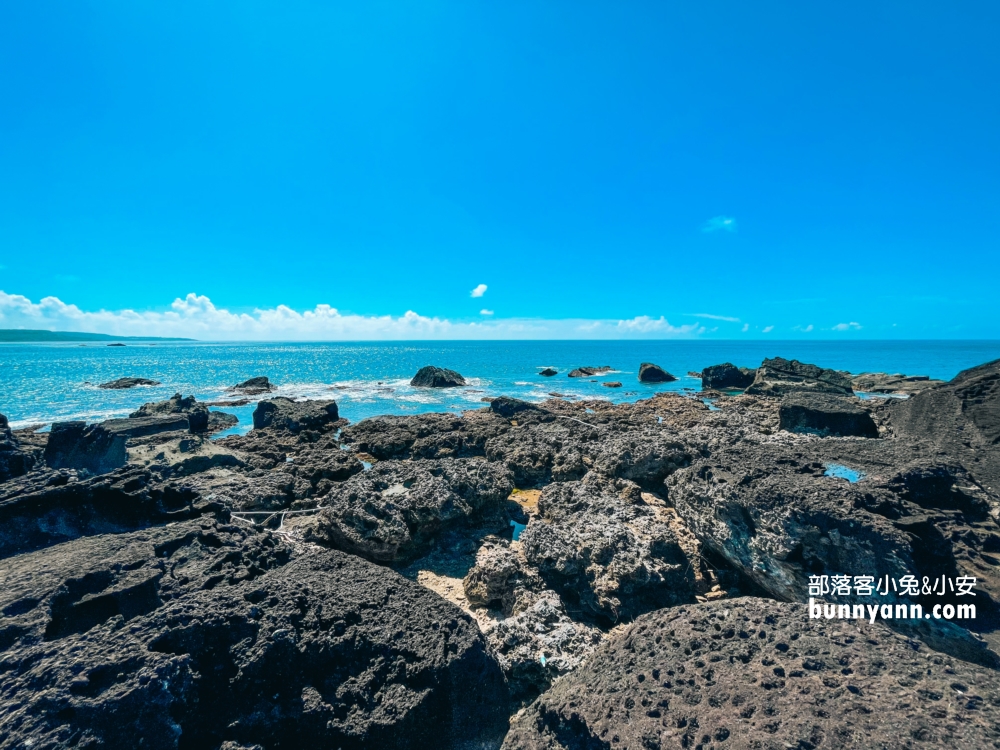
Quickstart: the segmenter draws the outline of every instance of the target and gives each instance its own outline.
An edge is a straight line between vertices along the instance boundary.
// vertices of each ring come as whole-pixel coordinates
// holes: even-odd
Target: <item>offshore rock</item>
[[[510,474],[503,466],[478,459],[443,459],[415,462],[382,461],[369,470],[334,485],[322,500],[323,508],[313,517],[296,522],[305,540],[353,553],[377,562],[396,562],[411,559],[430,548],[441,533],[475,524],[498,531],[507,527],[506,501],[514,486]]]
[[[590,473],[583,480],[549,485],[542,493],[538,503],[538,516],[531,519],[520,538],[527,562],[536,567],[548,586],[560,594],[570,608],[606,624],[630,620],[647,611],[694,600],[694,578],[692,563],[686,556],[660,507],[645,502],[637,484],[621,480],[613,481]]]
[[[419,370],[411,380],[410,385],[417,387],[442,388],[464,386],[466,382],[462,375],[452,370],[430,366],[425,366]]]
[[[253,413],[253,425],[255,430],[268,428],[296,433],[306,430],[322,430],[330,428],[339,418],[338,406],[335,401],[322,401],[316,400],[296,401],[283,397],[277,397],[270,400],[260,401]]]
[[[746,394],[779,397],[794,391],[818,392],[851,396],[853,392],[850,376],[835,370],[821,368],[815,365],[780,358],[764,359],[757,371],[754,381],[746,390]]]
[[[257,376],[249,379],[233,386],[226,390],[230,392],[246,395],[259,395],[272,392],[277,390],[277,386],[271,383],[267,376]]]
[[[592,748],[732,748],[991,747],[997,743],[1000,717],[1000,678],[996,672],[934,653],[918,642],[895,634],[880,623],[811,619],[805,605],[746,598],[666,609],[643,616],[616,637],[606,640],[583,666],[560,680],[514,721],[503,747],[507,750],[588,750]]]
[[[50,468],[82,469],[95,474],[101,474],[109,472],[124,465],[127,459],[126,446],[127,435],[108,430],[102,425],[88,425],[80,420],[71,422],[57,422],[52,425],[44,453],[45,464]]]
[[[879,438],[879,431],[869,412],[859,407],[856,400],[824,393],[794,392],[782,397],[779,411],[780,429],[795,432],[828,436],[851,436],[871,438]]]
[[[160,381],[158,381],[142,378],[125,377],[112,381],[101,384],[98,387],[102,389],[128,389],[140,386],[153,386],[160,385]]]
[[[557,375],[558,371],[552,368],[545,368],[539,372],[539,375],[547,377],[551,377]]]
[[[0,718],[9,747],[139,747],[169,750],[192,747],[424,748],[486,748],[498,746],[507,728],[506,691],[500,669],[487,652],[475,624],[456,607],[393,572],[336,551],[320,550],[298,559],[272,535],[251,533],[237,527],[197,521],[128,534],[93,537],[0,563],[2,627]]]
[[[597,367],[581,367],[573,370],[568,373],[568,377],[572,378],[587,377],[605,373],[613,369],[609,366],[601,366]]]
[[[637,379],[641,382],[671,382],[676,380],[677,378],[657,365],[650,363],[641,363]]]
[[[739,368],[729,362],[704,368],[700,375],[703,389],[710,390],[742,390],[747,388],[753,383],[757,373],[757,369]]]

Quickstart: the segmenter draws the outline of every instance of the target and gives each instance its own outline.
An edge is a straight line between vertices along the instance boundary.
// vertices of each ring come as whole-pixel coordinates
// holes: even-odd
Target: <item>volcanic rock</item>
[[[6,416],[0,413],[0,483],[25,474],[34,466],[36,459],[35,452],[28,450],[24,450],[10,428]]]
[[[343,429],[341,436],[343,442],[380,460],[413,456],[431,458],[482,456],[488,440],[510,430],[510,422],[491,410],[468,411],[461,415],[431,413],[411,416],[383,416],[367,419]]]
[[[503,746],[505,750],[582,750],[601,747],[640,748],[734,747],[817,748],[994,746],[998,739],[997,724],[1000,719],[1000,679],[996,672],[936,654],[919,642],[895,634],[880,623],[811,619],[805,605],[746,598],[662,610],[643,616],[616,637],[606,640],[582,667],[561,679],[515,720]]]
[[[851,436],[871,438],[877,438],[879,434],[878,429],[870,414],[858,406],[856,400],[824,393],[792,392],[782,398],[779,412],[781,429],[796,432],[828,436]]]
[[[112,381],[101,384],[97,387],[104,389],[128,389],[139,386],[153,386],[160,385],[160,381],[158,381],[142,378],[125,377]]]
[[[545,413],[545,410],[532,403],[513,398],[502,396],[492,400],[490,403],[490,410],[494,413],[506,419],[511,419],[523,412]]]
[[[671,382],[677,379],[673,375],[654,364],[650,363],[642,363],[639,370],[638,379],[641,382]]]
[[[944,381],[931,379],[927,376],[908,376],[900,374],[872,373],[863,373],[852,378],[852,386],[855,391],[880,394],[914,395],[924,390],[943,384]]]
[[[726,390],[740,390],[748,388],[754,381],[757,373],[757,369],[739,368],[729,362],[704,368],[700,375],[703,389]]]
[[[233,386],[226,390],[230,392],[239,393],[245,395],[259,395],[272,392],[277,390],[277,386],[271,383],[267,376],[257,376],[249,379]]]
[[[297,401],[283,397],[277,397],[270,400],[260,401],[253,413],[253,424],[255,430],[268,428],[296,433],[306,430],[321,430],[329,428],[340,419],[336,401],[321,401],[317,400]]]
[[[430,366],[425,366],[419,370],[410,382],[411,386],[419,387],[442,388],[465,386],[466,382],[462,375],[452,370]]]
[[[558,371],[552,368],[545,368],[539,372],[539,375],[547,377],[550,377],[558,374]]]
[[[839,371],[821,368],[815,365],[802,363],[796,360],[786,360],[782,358],[764,359],[757,371],[754,381],[746,390],[746,394],[779,397],[794,391],[803,391],[829,393],[837,395],[854,395],[850,377]]]
[[[54,469],[64,468],[75,469],[84,469],[95,474],[106,473],[124,465],[127,459],[125,444],[128,435],[108,430],[102,425],[88,425],[80,420],[71,422],[57,422],[52,425],[44,455],[47,466]]]
[[[612,381],[610,382],[605,382],[601,384],[605,387],[614,388],[618,388],[622,387],[622,383],[618,381]]]
[[[175,749],[191,747],[461,748],[498,746],[506,730],[506,690],[499,667],[487,653],[475,624],[451,604],[389,570],[334,551],[318,551],[294,560],[290,549],[268,534],[254,534],[237,527],[197,521],[127,534],[91,537],[0,563],[0,608],[5,614],[2,635],[0,711],[6,743],[13,747],[101,746]]]
[[[589,377],[611,371],[613,369],[609,366],[601,366],[599,367],[582,367],[574,369],[568,373],[568,377],[574,378],[585,377]]]

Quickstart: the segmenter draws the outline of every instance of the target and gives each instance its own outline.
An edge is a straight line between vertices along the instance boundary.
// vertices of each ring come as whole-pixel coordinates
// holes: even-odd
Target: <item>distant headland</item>
[[[195,339],[185,338],[180,338],[121,336],[95,333],[21,329],[0,329],[0,343],[61,342],[113,341],[192,341]]]

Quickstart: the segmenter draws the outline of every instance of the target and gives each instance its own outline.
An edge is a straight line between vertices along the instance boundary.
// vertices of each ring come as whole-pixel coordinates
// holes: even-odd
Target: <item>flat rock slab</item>
[[[584,666],[559,681],[515,720],[503,746],[507,750],[564,750],[674,748],[813,748],[996,747],[1000,741],[1000,673],[951,659],[876,624],[809,619],[805,605],[744,598],[661,610],[642,617],[621,634],[604,642]]]
[[[849,396],[854,395],[850,377],[842,372],[792,360],[779,358],[765,359],[757,370],[754,381],[746,390],[746,394],[779,397],[794,391],[822,392]]]
[[[880,433],[870,414],[858,405],[857,399],[822,393],[794,392],[782,398],[779,410],[780,429],[795,432],[828,436],[878,438]]]
[[[153,386],[160,385],[160,381],[142,378],[126,377],[101,384],[98,387],[102,389],[128,389],[140,386]]]
[[[0,635],[0,720],[3,747],[139,747],[155,749],[241,747],[292,748],[497,748],[507,728],[506,691],[500,669],[487,653],[476,625],[456,607],[393,572],[334,551],[316,551],[297,559],[273,536],[197,520],[129,534],[91,537],[0,563],[0,610],[5,613]]]

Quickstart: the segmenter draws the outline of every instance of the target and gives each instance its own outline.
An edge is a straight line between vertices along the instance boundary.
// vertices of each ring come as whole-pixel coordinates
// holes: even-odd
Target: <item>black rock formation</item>
[[[764,359],[757,371],[754,381],[746,390],[747,394],[779,397],[794,391],[804,391],[828,393],[852,396],[853,392],[850,376],[842,372],[782,358]]]
[[[748,388],[753,382],[757,373],[756,369],[738,368],[729,362],[704,368],[700,376],[702,380],[702,387],[706,390],[740,390]]]
[[[779,411],[780,429],[823,436],[851,436],[871,438],[877,438],[879,434],[878,429],[870,414],[858,406],[855,399],[823,393],[793,392],[782,398]]]
[[[96,474],[107,473],[124,465],[127,459],[126,446],[126,434],[111,431],[98,424],[88,426],[82,421],[58,422],[52,425],[44,455],[46,465],[51,468],[83,469]]]
[[[642,363],[639,370],[638,379],[641,382],[674,382],[677,378],[657,365],[650,363]]]
[[[142,378],[125,377],[112,381],[101,384],[97,387],[104,389],[128,389],[139,386],[153,386],[160,385],[159,381]]]
[[[609,366],[602,366],[598,367],[582,367],[574,369],[567,374],[569,378],[589,377],[611,371],[613,369]]]
[[[340,419],[336,402],[315,400],[297,401],[282,397],[277,397],[270,400],[260,401],[253,413],[253,421],[254,429],[270,428],[276,430],[284,430],[295,433],[305,430],[324,430]]]
[[[411,386],[419,387],[442,388],[465,386],[466,382],[462,375],[452,370],[430,366],[425,366],[419,370],[410,382]]]
[[[239,393],[245,395],[259,395],[276,391],[277,387],[269,381],[268,377],[264,376],[259,376],[251,378],[228,389],[230,392]]]

